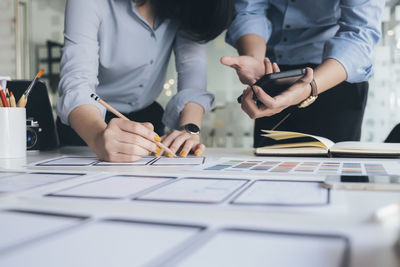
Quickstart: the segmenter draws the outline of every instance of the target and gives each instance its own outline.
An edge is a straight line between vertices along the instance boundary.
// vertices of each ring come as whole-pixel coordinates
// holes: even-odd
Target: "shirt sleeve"
[[[60,97],[57,106],[57,114],[65,125],[69,125],[68,119],[70,112],[81,105],[90,104],[97,106],[101,112],[104,118],[106,109],[97,102],[90,98],[91,93],[94,93],[98,85],[99,50],[98,33],[100,22],[100,17],[99,6],[95,0],[68,0],[66,5],[65,30],[64,34],[65,40],[61,62],[61,78],[59,86],[59,93]]]
[[[272,26],[270,21],[267,19],[266,12],[269,6],[269,0],[235,0],[235,6],[236,16],[228,30],[226,37],[226,42],[235,47],[238,40],[243,36],[247,34],[255,34],[260,36],[267,42],[271,35]]]
[[[371,57],[374,45],[378,42],[381,36],[381,16],[385,1],[381,0],[342,0],[340,4],[341,12],[341,17],[339,20],[339,29],[335,36],[326,42],[323,55],[323,59],[333,58],[339,61],[344,67],[347,73],[347,81],[351,83],[366,81],[372,76],[372,62]]]
[[[215,107],[215,96],[206,90],[207,84],[206,56],[205,45],[191,40],[184,31],[178,30],[174,44],[175,62],[178,75],[178,91],[168,103],[163,117],[163,122],[169,129],[176,129],[179,125],[180,113],[188,102],[193,102],[202,106],[206,113]]]

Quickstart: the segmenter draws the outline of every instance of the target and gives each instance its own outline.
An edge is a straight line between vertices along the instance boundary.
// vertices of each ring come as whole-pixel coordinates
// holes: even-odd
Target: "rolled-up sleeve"
[[[62,55],[61,66],[61,78],[59,86],[59,93],[60,97],[57,106],[57,114],[63,123],[69,125],[68,115],[77,107],[87,104],[91,104],[98,107],[104,118],[105,112],[105,108],[89,97],[94,93],[98,85],[99,48],[98,33],[100,22],[100,12],[95,0],[68,0],[66,5],[65,42]]]
[[[323,59],[332,58],[340,62],[344,67],[347,73],[347,81],[351,83],[366,81],[372,76],[372,62],[371,57],[374,46],[379,40],[381,36],[381,16],[385,1],[383,0],[342,0],[340,4],[341,12],[341,17],[339,21],[339,29],[335,36],[326,42],[323,55]]]
[[[178,75],[178,91],[168,103],[163,117],[163,123],[171,129],[178,128],[179,124],[180,113],[188,102],[193,102],[202,106],[206,113],[215,107],[215,100],[214,95],[206,90],[207,84],[207,77],[205,44],[201,44],[191,40],[184,31],[180,30],[177,34],[174,44],[174,49],[177,73]]]
[[[247,34],[255,34],[260,36],[267,42],[271,35],[271,28],[272,30],[271,22],[267,19],[266,12],[269,6],[269,0],[235,0],[235,7],[236,15],[234,20],[228,30],[226,37],[226,42],[235,47],[238,40],[243,36]]]

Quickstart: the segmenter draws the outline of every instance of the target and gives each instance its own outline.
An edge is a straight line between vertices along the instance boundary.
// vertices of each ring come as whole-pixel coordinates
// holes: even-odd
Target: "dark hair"
[[[165,18],[172,19],[176,19],[181,23],[184,30],[187,31],[192,38],[197,41],[206,42],[215,38],[226,29],[227,29],[232,21],[234,14],[234,0],[147,0],[154,6],[157,16],[164,20]],[[136,0],[139,5],[146,3],[146,0]]]

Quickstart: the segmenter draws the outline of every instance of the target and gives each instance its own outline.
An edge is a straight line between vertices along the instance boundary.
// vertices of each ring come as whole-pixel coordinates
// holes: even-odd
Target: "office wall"
[[[0,59],[0,76],[7,76],[16,77],[16,45],[15,26],[14,17],[15,19],[14,8],[14,0],[1,0],[0,3]]]

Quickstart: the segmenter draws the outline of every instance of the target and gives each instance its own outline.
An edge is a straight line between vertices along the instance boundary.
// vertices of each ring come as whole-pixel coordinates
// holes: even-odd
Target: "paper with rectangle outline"
[[[144,157],[134,162],[112,162],[98,161],[98,162],[93,165],[95,166],[139,166],[144,166],[149,164],[155,160],[157,158],[155,157]]]
[[[3,178],[0,179],[0,192],[12,192],[21,191],[45,185],[63,181],[85,175],[84,174],[72,173],[57,173],[35,172],[30,172],[28,173],[21,173],[17,175]]]
[[[0,212],[0,251],[35,239],[58,231],[76,225],[81,222],[84,218],[65,215],[59,216],[59,214],[48,214],[31,212],[25,211],[5,210]]]
[[[96,157],[89,157],[69,156],[61,156],[63,157],[58,157],[35,163],[35,166],[90,166],[99,161]]]
[[[90,198],[124,198],[142,192],[151,188],[169,181],[176,177],[161,177],[139,176],[117,175],[99,179],[101,180],[92,181],[69,188],[50,194],[52,196]]]
[[[186,157],[171,157],[173,158],[165,157],[161,157],[154,161],[151,165],[154,166],[171,166],[190,165],[201,165],[205,162],[205,157],[201,157],[190,156]]]
[[[293,181],[283,181],[261,180],[257,180],[237,196],[232,202],[235,204],[258,205],[302,205],[325,205],[329,204],[329,190],[321,187],[321,183],[315,182]]]
[[[175,250],[176,247],[193,238],[203,229],[197,226],[175,225],[155,223],[120,221],[99,221],[90,224],[86,224],[81,226],[21,248],[13,253],[11,253],[0,256],[0,266],[32,266],[51,267],[56,266],[60,267],[67,266],[95,266],[99,267],[104,266],[143,266]]]
[[[138,198],[140,200],[175,202],[202,203],[218,203],[223,201],[246,184],[249,180],[241,179],[206,178],[183,178],[154,190]]]
[[[343,236],[302,233],[276,232],[236,229],[229,229],[218,232],[208,240],[189,253],[168,266],[185,267],[216,266],[228,266],[232,267],[251,266],[257,267],[272,266],[287,266],[306,267],[313,266],[336,267],[348,266],[349,261],[349,242],[347,238]]]

